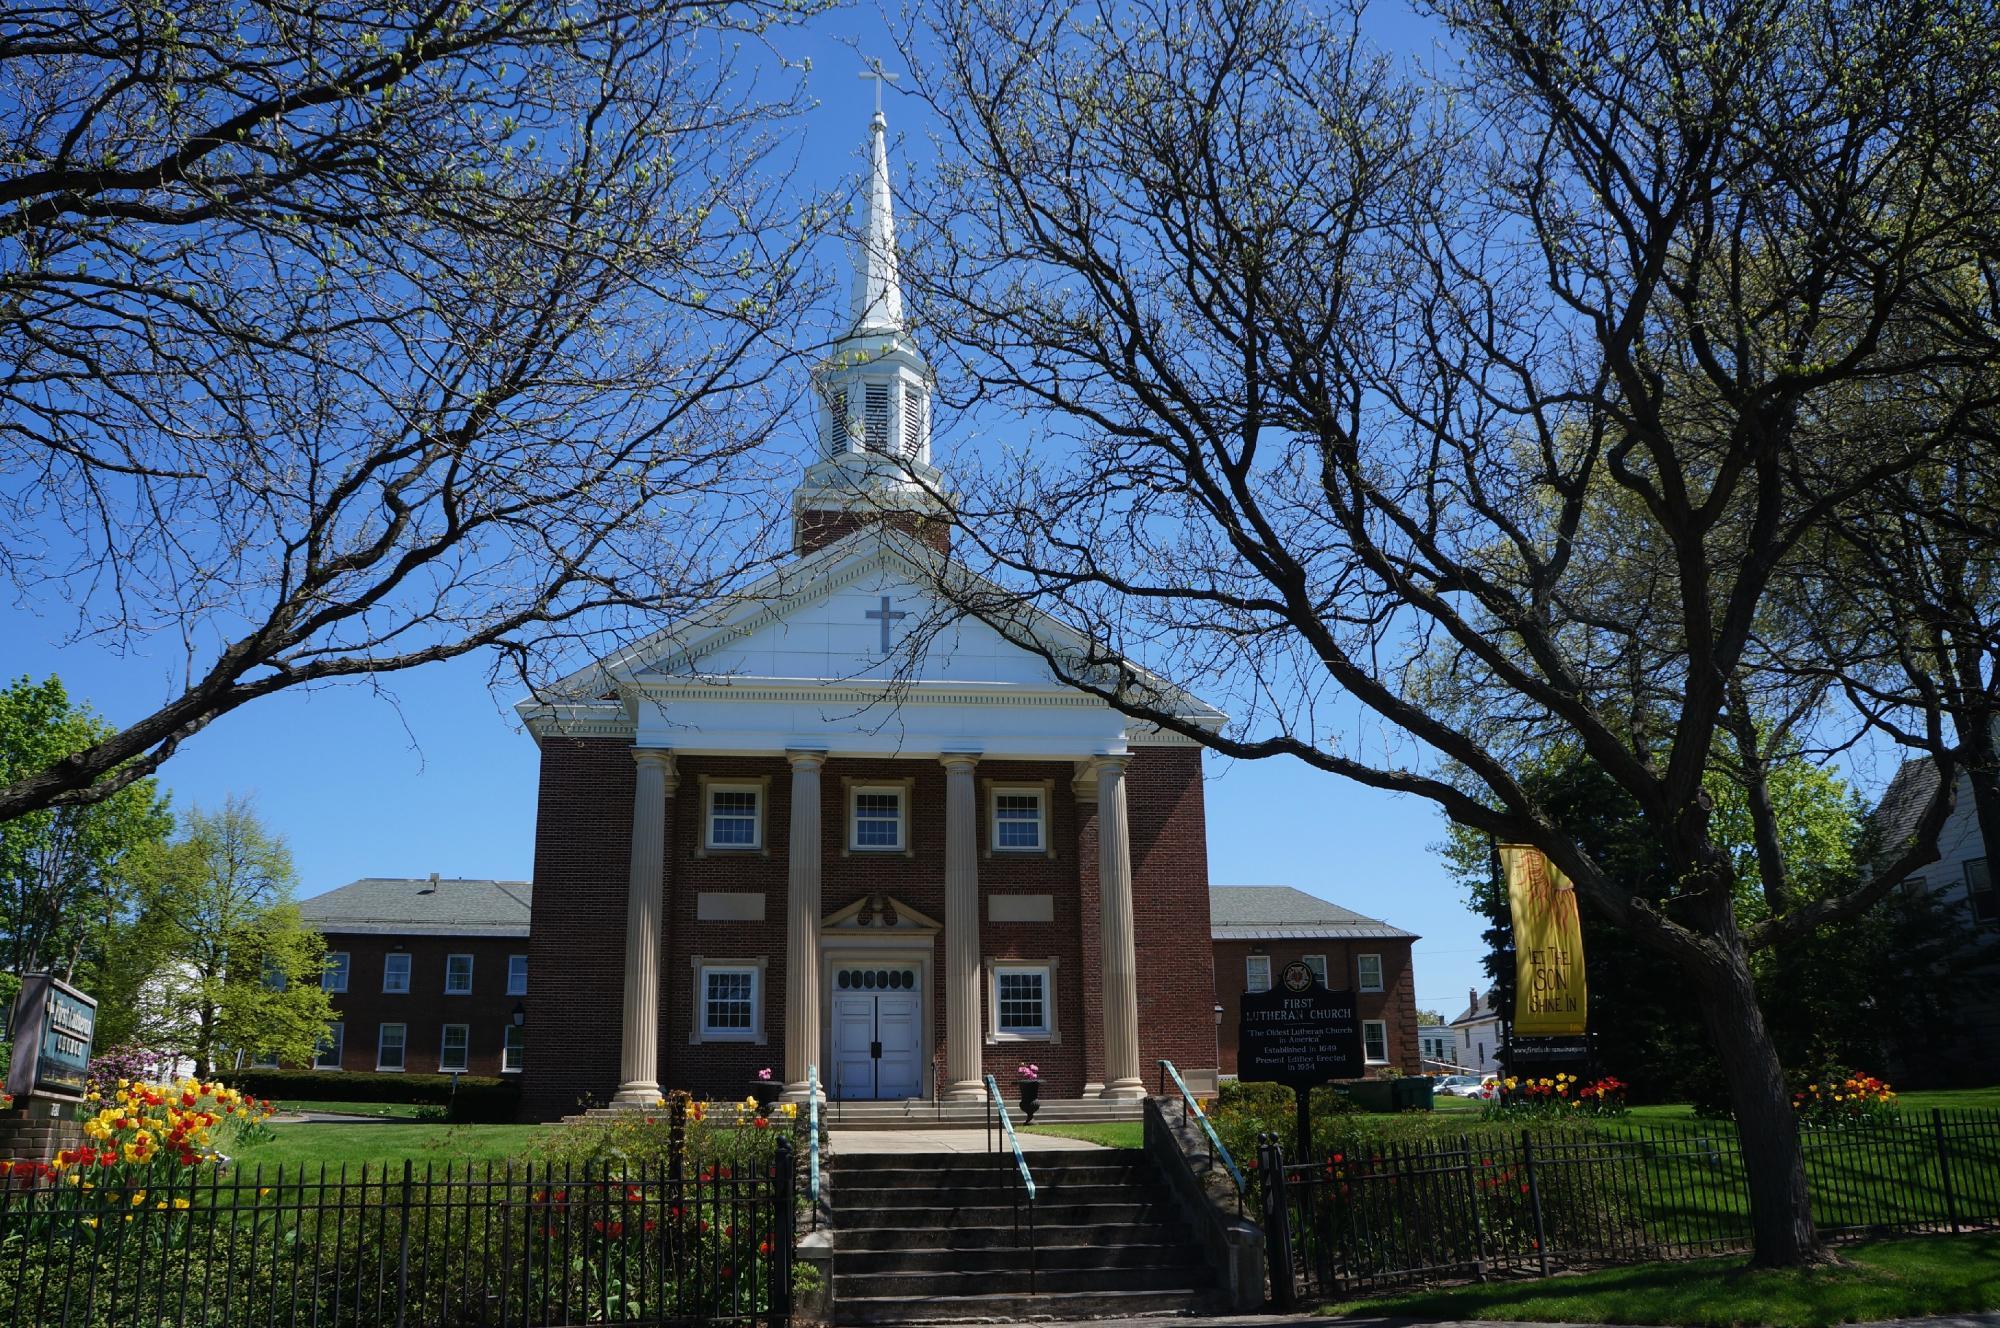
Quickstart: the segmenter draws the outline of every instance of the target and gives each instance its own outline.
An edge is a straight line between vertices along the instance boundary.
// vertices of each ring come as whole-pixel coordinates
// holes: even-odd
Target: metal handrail
[[[989,1152],[992,1148],[994,1115],[997,1110],[1001,1133],[1011,1148],[1019,1180],[1028,1205],[1030,1266],[1029,1292],[1036,1295],[1037,1251],[1035,1204],[1037,1189],[996,1081],[990,1073],[983,1077],[987,1092],[987,1137]],[[1019,1230],[1018,1205],[1015,1219],[1017,1242]]]
[[[819,1119],[819,1086],[816,1063],[810,1063],[808,1069],[809,1193],[812,1212],[811,1229],[816,1231],[819,1208],[821,1165]]]
[[[1184,1118],[1190,1112],[1199,1123],[1209,1142],[1211,1153],[1211,1166],[1218,1157],[1225,1167],[1235,1186],[1240,1214],[1246,1189],[1245,1178],[1200,1105],[1171,1061],[1163,1058],[1157,1062],[1162,1074],[1161,1090],[1164,1097],[1165,1079],[1170,1077],[1183,1098]]]

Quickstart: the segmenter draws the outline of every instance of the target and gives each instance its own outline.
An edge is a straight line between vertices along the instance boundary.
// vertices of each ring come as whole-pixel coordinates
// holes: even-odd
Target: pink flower
[[[757,1076],[760,1080],[769,1081],[772,1077],[772,1071],[769,1067],[758,1070]]]

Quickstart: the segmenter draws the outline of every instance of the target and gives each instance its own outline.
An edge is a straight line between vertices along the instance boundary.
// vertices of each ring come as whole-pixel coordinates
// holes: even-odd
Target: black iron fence
[[[781,1324],[790,1317],[796,1201],[792,1143],[780,1140],[774,1161],[738,1168],[597,1167],[363,1167],[359,1174],[292,1169],[191,1173],[164,1183],[0,1180],[0,1324],[77,1328],[284,1325],[288,1328],[518,1328],[609,1322],[637,1324]]]
[[[1737,1135],[1728,1125],[1648,1126],[1609,1121],[1604,1126],[1486,1131],[1445,1139],[1360,1145],[1303,1162],[1286,1161],[1276,1135],[1260,1136],[1255,1182],[1267,1237],[1273,1300],[1285,1309],[1299,1296],[1325,1296],[1433,1278],[1548,1273],[1558,1267],[1684,1257],[1747,1250],[1751,1243],[1747,1183]],[[1933,1111],[1803,1130],[1805,1165],[1815,1220],[1823,1234],[1838,1239],[1903,1232],[1950,1231],[2000,1222],[2000,1111]]]

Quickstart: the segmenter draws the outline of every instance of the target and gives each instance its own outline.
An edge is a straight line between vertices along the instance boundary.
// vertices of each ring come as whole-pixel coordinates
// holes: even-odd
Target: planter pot
[[[751,1094],[756,1100],[760,1113],[768,1115],[771,1109],[783,1092],[783,1085],[775,1081],[758,1080],[753,1083]]]
[[[1025,1122],[1031,1122],[1039,1107],[1039,1097],[1040,1085],[1039,1081],[1025,1080],[1020,1082],[1020,1104]]]

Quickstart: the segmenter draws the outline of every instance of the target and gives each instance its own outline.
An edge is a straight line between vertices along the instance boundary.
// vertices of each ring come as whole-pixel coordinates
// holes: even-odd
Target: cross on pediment
[[[891,610],[892,599],[885,595],[880,597],[880,608],[866,611],[864,615],[867,619],[879,621],[881,631],[880,648],[885,657],[892,648],[892,629],[894,622],[910,616],[908,612]]]

